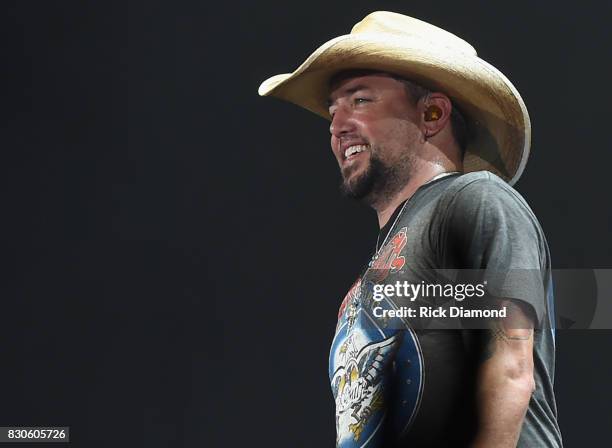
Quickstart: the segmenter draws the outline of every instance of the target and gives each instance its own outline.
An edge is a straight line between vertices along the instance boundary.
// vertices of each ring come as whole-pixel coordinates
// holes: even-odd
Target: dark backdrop
[[[326,368],[338,305],[373,246],[377,231],[374,213],[339,196],[339,174],[329,148],[328,123],[302,109],[256,95],[258,84],[270,75],[293,70],[318,44],[349,31],[352,25],[372,10],[387,9],[420,17],[464,37],[514,82],[529,107],[533,125],[533,154],[517,189],[527,198],[546,231],[556,268],[612,267],[611,212],[608,196],[610,155],[608,78],[611,6],[595,0],[573,3],[517,1],[345,2],[229,2],[213,7],[203,1],[150,2],[2,1],[0,17],[3,35],[2,66],[2,237],[6,264],[2,283],[0,425],[71,425],[73,446],[206,446],[325,447],[334,444],[333,406]],[[558,334],[557,394],[560,421],[567,446],[601,446],[607,438],[612,396],[609,332],[563,331]]]

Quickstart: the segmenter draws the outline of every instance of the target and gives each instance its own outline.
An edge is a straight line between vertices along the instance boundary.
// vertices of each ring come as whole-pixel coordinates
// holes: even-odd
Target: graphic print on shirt
[[[393,317],[392,322],[376,319],[371,312],[373,304],[388,309],[396,308],[392,302],[384,301],[375,303],[372,299],[373,283],[366,272],[363,278],[359,278],[348,292],[340,307],[338,324],[330,353],[329,375],[336,406],[336,446],[342,448],[381,447],[386,431],[400,437],[407,431],[418,409],[423,385],[423,363],[421,351],[414,331],[401,319]],[[377,266],[382,270],[373,272],[379,275],[385,267],[386,277],[398,271],[405,263],[405,258],[400,253],[406,243],[406,228],[397,233],[381,251],[386,256]],[[392,401],[386,397],[391,389],[394,395]]]
[[[346,319],[350,331],[354,323],[356,317],[357,307],[358,302],[359,304],[359,299],[358,295],[361,289],[361,277],[352,286],[342,302],[339,310],[338,319],[338,326],[339,326],[343,316],[346,311],[348,306],[348,313]]]
[[[389,241],[380,251],[371,266],[370,269],[374,271],[374,281],[380,282],[386,279],[389,274],[394,274],[400,271],[404,266],[406,261],[404,256],[400,255],[407,242],[407,227],[403,227],[397,234],[392,237]]]
[[[352,435],[355,441],[359,440],[370,417],[383,406],[382,390],[380,386],[384,367],[389,364],[391,357],[397,349],[397,337],[395,336],[378,343],[374,343],[363,346],[363,341],[356,342],[356,339],[364,338],[362,334],[352,333],[345,341],[340,348],[340,366],[336,371],[331,381],[335,397],[337,419],[345,420],[336,424],[340,432],[348,430],[351,434],[340,434],[341,438]]]

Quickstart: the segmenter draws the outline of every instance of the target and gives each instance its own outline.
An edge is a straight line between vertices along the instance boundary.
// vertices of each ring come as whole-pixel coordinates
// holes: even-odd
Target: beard
[[[376,151],[372,148],[368,166],[363,173],[348,180],[350,173],[342,173],[343,179],[340,189],[343,195],[357,200],[361,200],[371,205],[388,201],[391,197],[405,186],[410,179],[412,175],[415,163],[414,158],[407,151],[404,156],[394,164],[387,163],[381,159]]]

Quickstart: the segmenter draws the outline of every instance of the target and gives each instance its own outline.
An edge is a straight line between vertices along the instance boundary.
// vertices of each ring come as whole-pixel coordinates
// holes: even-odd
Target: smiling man
[[[276,76],[262,83],[260,93],[288,100],[331,120],[331,146],[342,175],[342,191],[376,210],[380,228],[373,255],[342,302],[330,355],[330,379],[336,405],[336,444],[340,447],[561,447],[552,383],[554,372],[554,324],[549,252],[543,232],[531,209],[512,187],[524,169],[530,146],[530,122],[524,103],[515,88],[501,73],[478,57],[472,46],[450,33],[410,17],[378,11],[364,18],[352,31],[321,46],[294,73]],[[483,281],[472,289],[488,285],[482,307],[502,309],[509,317],[471,323],[391,318],[408,302],[389,285],[439,286],[438,270],[457,272],[453,285],[470,272]],[[415,303],[430,304],[465,300],[463,295],[445,301],[422,294]],[[381,299],[373,290],[391,292]]]
[[[339,164],[343,180],[342,189],[348,196],[363,200],[377,211],[381,228],[385,225],[393,211],[421,185],[442,173],[460,171],[462,167],[462,151],[455,136],[464,119],[456,119],[455,127],[449,122],[453,111],[449,97],[440,93],[425,93],[423,88],[408,81],[383,72],[359,70],[342,71],[331,80],[331,95],[328,101],[332,123],[330,127],[332,149]],[[427,141],[435,135],[435,142]],[[455,108],[454,116],[459,115]]]

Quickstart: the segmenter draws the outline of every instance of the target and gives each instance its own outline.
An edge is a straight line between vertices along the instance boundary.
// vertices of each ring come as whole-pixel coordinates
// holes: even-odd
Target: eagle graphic
[[[350,334],[340,348],[339,355],[339,366],[334,373],[331,383],[336,405],[336,420],[338,437],[348,429],[356,442],[358,441],[367,423],[372,415],[383,406],[383,396],[382,383],[385,369],[393,358],[401,341],[397,334],[379,342],[374,342],[360,347],[355,341],[354,333]]]

